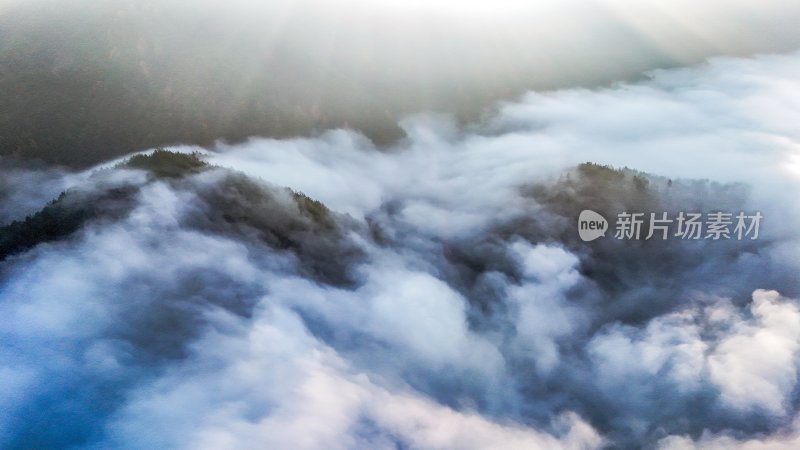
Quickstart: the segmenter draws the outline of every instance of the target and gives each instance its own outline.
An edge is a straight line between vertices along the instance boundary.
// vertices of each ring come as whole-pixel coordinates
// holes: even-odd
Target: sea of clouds
[[[647,81],[595,90],[576,89],[531,94],[500,105],[480,123],[464,126],[443,115],[418,115],[401,122],[408,138],[386,151],[377,151],[369,140],[350,130],[334,130],[316,138],[262,139],[211,148],[175,147],[176,151],[200,151],[217,168],[175,179],[154,179],[139,171],[114,166],[82,172],[16,167],[2,169],[0,217],[5,223],[24,218],[64,189],[93,192],[121,185],[135,187],[134,201],[124,214],[99,215],[66,239],[44,243],[0,261],[0,446],[5,448],[542,449],[791,449],[800,445],[798,362],[800,351],[800,205],[800,53],[741,59],[716,59],[700,67],[654,72]],[[761,211],[764,216],[759,241],[619,243],[609,236],[595,244],[578,243],[575,219],[562,205],[602,209],[583,200],[627,204],[593,190],[573,167],[587,161],[650,172],[651,203],[673,210],[698,208]],[[334,226],[315,228],[283,186],[323,202],[331,211]],[[253,189],[238,184],[243,174],[253,179]],[[276,230],[277,241],[258,234]],[[564,184],[568,172],[577,184]]]

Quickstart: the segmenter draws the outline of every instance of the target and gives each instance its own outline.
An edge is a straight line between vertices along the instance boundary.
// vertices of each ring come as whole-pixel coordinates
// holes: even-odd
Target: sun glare
[[[518,12],[533,7],[538,7],[544,4],[548,4],[553,3],[552,0],[534,1],[512,0],[383,0],[380,5],[387,8],[398,10],[403,10],[413,12],[422,12],[456,14],[458,13],[499,14]]]
[[[788,158],[787,162],[785,163],[785,167],[789,174],[795,178],[800,179],[800,153],[796,153]]]

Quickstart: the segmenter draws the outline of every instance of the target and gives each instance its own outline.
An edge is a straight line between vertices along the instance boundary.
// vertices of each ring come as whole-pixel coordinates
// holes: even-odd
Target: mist
[[[800,109],[800,54],[787,53],[749,58],[715,58],[699,66],[650,72],[639,81],[592,89],[580,88],[533,92],[492,105],[481,119],[464,123],[456,114],[422,113],[394,122],[404,133],[394,144],[376,143],[359,127],[339,128],[311,136],[281,139],[260,137],[199,147],[190,142],[112,159],[128,151],[124,144],[94,155],[101,163],[86,170],[19,165],[2,171],[3,226],[0,230],[0,446],[7,448],[241,448],[599,449],[792,448],[798,440],[799,210],[796,198],[800,188],[796,123]],[[765,216],[758,240],[619,240],[610,235],[590,243],[578,239],[576,217],[586,208],[612,219],[620,212],[759,211]],[[616,78],[634,74],[642,68],[611,64]],[[590,84],[553,77],[540,83]],[[767,32],[751,45],[775,45]]]
[[[10,0],[0,3],[0,91],[6,112],[0,116],[0,155],[82,168],[144,148],[178,144],[212,145],[219,138],[236,144],[254,135],[281,138],[313,135],[344,127],[366,135],[380,148],[392,146],[407,135],[398,122],[411,113],[446,112],[462,123],[474,123],[502,100],[514,100],[525,92],[579,87],[592,88],[641,79],[648,70],[688,66],[718,55],[744,56],[791,51],[800,45],[800,6],[790,0],[749,1],[653,1],[589,0],[529,2],[510,0],[491,2],[416,1],[371,2],[358,0],[249,1]]]

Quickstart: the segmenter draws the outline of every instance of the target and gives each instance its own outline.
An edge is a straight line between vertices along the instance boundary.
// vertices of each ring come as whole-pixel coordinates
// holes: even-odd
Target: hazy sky
[[[585,0],[530,2],[512,1],[385,1],[346,0],[256,1],[11,0],[0,8],[0,95],[4,100],[4,114],[0,116],[0,154],[30,156],[69,165],[85,165],[142,148],[178,143],[208,144],[219,138],[239,140],[252,136],[297,136],[337,127],[356,128],[383,145],[403,136],[396,122],[409,113],[428,111],[448,112],[472,120],[501,99],[511,99],[527,91],[579,86],[590,87],[641,77],[644,70],[695,64],[712,55],[741,55],[787,51],[800,46],[800,5],[793,1],[643,1]]]

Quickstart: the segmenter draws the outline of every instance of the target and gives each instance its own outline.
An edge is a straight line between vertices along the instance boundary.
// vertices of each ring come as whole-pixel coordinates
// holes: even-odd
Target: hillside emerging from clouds
[[[667,435],[700,437],[703,432],[735,429],[749,433],[771,432],[778,425],[762,411],[777,413],[798,407],[786,384],[756,366],[729,366],[758,342],[746,343],[752,333],[785,333],[770,315],[800,318],[792,302],[758,288],[769,287],[789,296],[798,296],[795,273],[768,255],[786,243],[768,234],[757,246],[749,242],[578,240],[574,226],[579,211],[587,204],[608,215],[617,210],[666,211],[741,206],[749,194],[743,186],[667,178],[586,163],[550,179],[517,186],[523,206],[518,213],[492,219],[479,229],[443,236],[420,229],[402,217],[403,202],[388,201],[362,220],[332,211],[308,196],[204,162],[205,155],[157,150],[96,171],[33,214],[0,227],[0,275],[5,337],[14,351],[3,355],[32,374],[20,379],[28,394],[13,405],[16,411],[35,409],[35,415],[22,415],[2,438],[8,448],[109,445],[117,439],[137,445],[167,445],[178,437],[164,428],[148,437],[127,435],[125,429],[155,419],[169,427],[171,412],[149,404],[153,389],[175,389],[176,403],[199,401],[179,393],[196,375],[171,376],[199,364],[234,364],[238,354],[211,356],[226,339],[257,339],[247,345],[301,345],[310,339],[339,354],[350,370],[365,371],[376,379],[356,389],[381,390],[379,379],[402,381],[455,415],[465,397],[482,420],[524,424],[559,437],[563,426],[550,423],[552,413],[575,414],[586,423],[567,426],[583,446],[598,442],[595,431],[622,449],[655,442]],[[364,412],[378,427],[367,435],[353,434],[365,446],[375,434],[399,443],[414,438],[398,422]],[[739,390],[739,376],[750,376],[775,386],[776,401]],[[274,314],[290,316],[264,339],[228,327],[263,327]],[[686,358],[703,358],[713,377],[685,371]],[[275,361],[269,373],[302,370],[302,364]],[[44,367],[35,362],[57,350],[66,359]],[[742,329],[718,322],[720,312],[747,325]],[[709,347],[710,355],[694,354],[693,346]],[[642,360],[639,351],[662,355]],[[281,376],[274,383],[294,382]],[[689,310],[698,316],[686,322]]]
[[[557,0],[226,0],[0,0],[0,449],[10,449],[580,450],[795,450],[800,446],[800,230],[800,3],[793,0]],[[701,219],[702,233],[681,232],[686,214]],[[638,238],[621,226],[634,215],[643,219]]]

